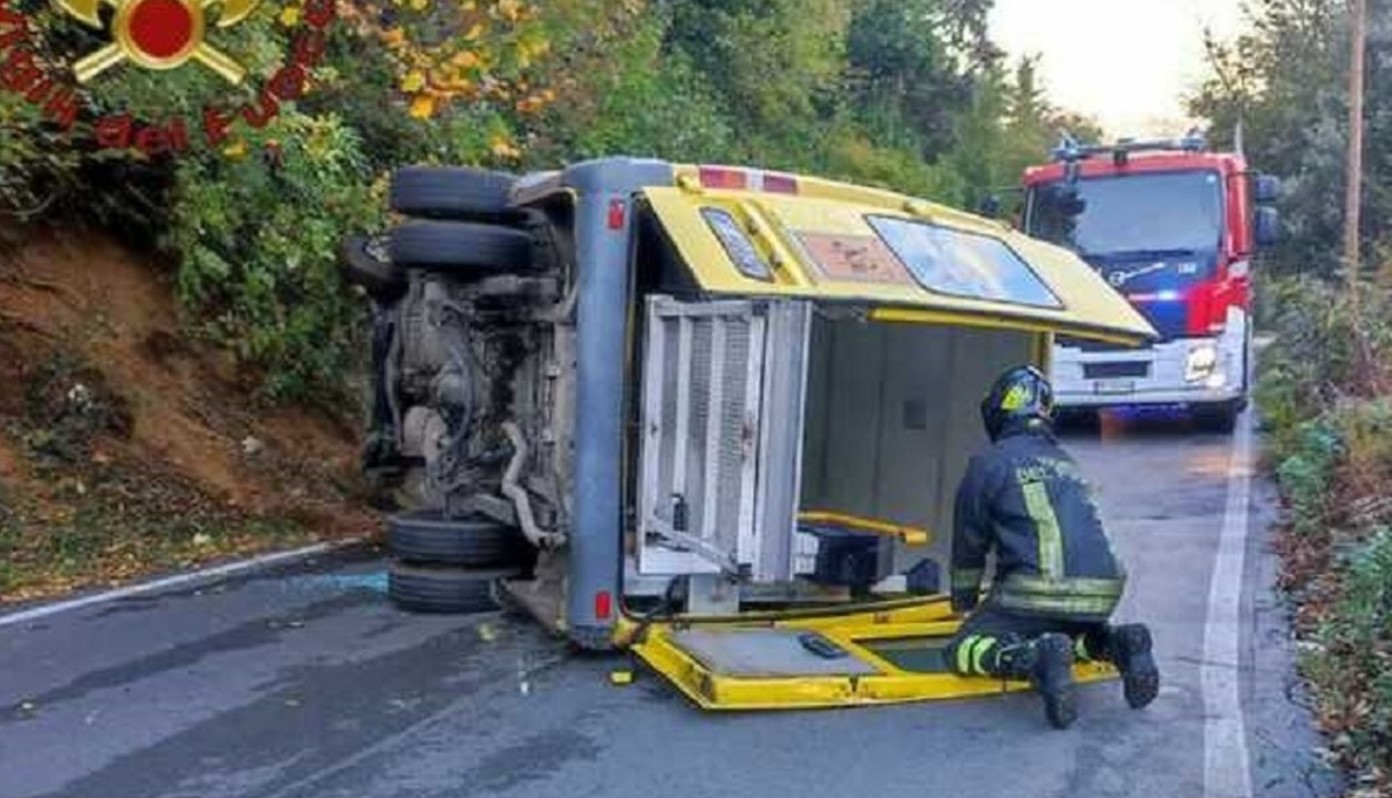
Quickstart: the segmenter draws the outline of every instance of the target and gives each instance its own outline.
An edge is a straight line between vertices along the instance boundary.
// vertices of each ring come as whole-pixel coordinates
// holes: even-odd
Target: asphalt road
[[[1161,697],[1146,711],[1127,710],[1114,683],[1084,687],[1080,722],[1066,733],[1045,728],[1036,699],[1027,695],[889,708],[730,716],[703,715],[652,676],[625,688],[610,686],[606,674],[623,660],[571,656],[529,624],[496,616],[425,617],[400,614],[386,602],[384,565],[370,553],[339,556],[208,586],[99,604],[0,628],[0,798],[330,798],[458,798],[464,796],[860,796],[1219,796],[1204,767],[1222,766],[1237,749],[1207,728],[1202,669],[1211,580],[1228,498],[1230,438],[1198,435],[1178,423],[1148,423],[1069,436],[1070,445],[1101,490],[1102,507],[1132,573],[1132,587],[1119,616],[1153,624],[1164,681]],[[1312,751],[1318,745],[1294,679],[1285,618],[1271,590],[1275,562],[1269,553],[1270,487],[1256,481],[1248,521],[1239,652],[1238,678],[1253,796],[1333,795],[1333,780]]]

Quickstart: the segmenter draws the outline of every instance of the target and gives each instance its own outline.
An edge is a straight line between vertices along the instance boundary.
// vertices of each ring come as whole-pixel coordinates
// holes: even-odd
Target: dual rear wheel
[[[475,516],[450,520],[437,511],[417,511],[388,518],[389,546],[393,559],[388,572],[388,594],[394,604],[407,611],[438,613],[471,613],[492,611],[499,607],[495,595],[498,582],[523,576],[531,567],[532,551],[518,529],[483,517]]]
[[[526,230],[526,217],[509,207],[509,194],[514,178],[504,173],[461,167],[406,167],[394,173],[390,194],[390,210],[409,218],[384,234],[374,236],[348,236],[341,245],[338,260],[342,278],[363,288],[376,299],[391,300],[404,291],[410,270],[440,271],[465,280],[505,273],[523,274],[533,272],[540,260],[536,255],[533,236]]]

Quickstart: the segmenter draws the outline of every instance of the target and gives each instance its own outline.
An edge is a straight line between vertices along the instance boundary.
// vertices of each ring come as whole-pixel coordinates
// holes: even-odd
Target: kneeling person
[[[1075,659],[1109,661],[1122,672],[1125,698],[1133,709],[1147,706],[1158,693],[1159,675],[1152,655],[1150,631],[1141,624],[1110,626],[1110,617],[1121,599],[1126,579],[1124,567],[1115,556],[1087,484],[1070,456],[1059,446],[1052,429],[1053,391],[1044,375],[1032,367],[1019,367],[1002,374],[980,406],[992,448],[973,457],[956,496],[952,556],[952,607],[959,613],[972,612],[947,650],[949,664],[958,674],[1030,681],[1043,697],[1048,721],[1057,728],[1067,728],[1077,716],[1071,673]],[[987,555],[995,549],[996,577],[985,602],[977,606]]]

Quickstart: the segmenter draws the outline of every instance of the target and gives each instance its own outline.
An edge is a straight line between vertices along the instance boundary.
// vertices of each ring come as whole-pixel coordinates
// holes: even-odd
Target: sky
[[[992,37],[1012,55],[1042,54],[1041,71],[1045,88],[1054,104],[1098,118],[1110,138],[1129,136],[1177,136],[1185,133],[1190,123],[1182,104],[1184,94],[1204,76],[1203,29],[1208,25],[1223,38],[1240,30],[1240,0],[997,0],[991,17]]]

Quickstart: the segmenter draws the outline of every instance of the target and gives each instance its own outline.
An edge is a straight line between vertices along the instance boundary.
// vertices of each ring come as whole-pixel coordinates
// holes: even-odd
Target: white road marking
[[[1227,502],[1211,580],[1204,632],[1204,648],[1201,685],[1204,711],[1204,798],[1251,798],[1252,789],[1246,733],[1241,700],[1240,664],[1241,611],[1245,553],[1249,522],[1250,480],[1252,468],[1252,431],[1250,417],[1244,412],[1234,433],[1228,477]]]
[[[170,588],[209,581],[246,571],[258,569],[284,562],[315,555],[361,542],[358,538],[341,541],[321,543],[289,551],[269,554],[117,589],[95,594],[72,600],[45,605],[7,615],[0,615],[0,627],[20,624],[61,613],[133,596],[162,591]]]

